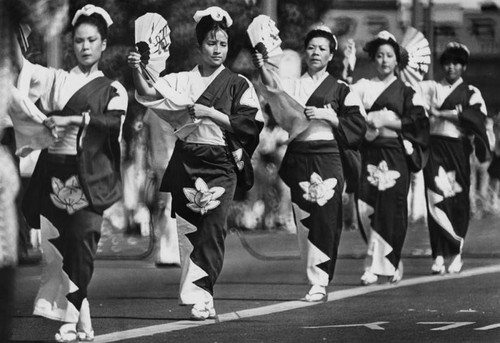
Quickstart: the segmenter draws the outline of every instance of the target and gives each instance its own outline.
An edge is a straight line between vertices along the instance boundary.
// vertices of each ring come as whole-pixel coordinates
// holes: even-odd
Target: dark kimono
[[[449,85],[444,79],[440,84],[432,81],[421,85],[429,101],[429,107],[433,106],[440,110],[459,110],[456,122],[447,121],[431,117],[431,140],[429,161],[424,169],[424,175],[428,215],[428,224],[433,258],[440,256],[447,257],[456,255],[462,252],[464,241],[468,228],[470,216],[470,202],[469,198],[470,180],[470,154],[474,150],[480,162],[484,162],[489,157],[489,145],[485,127],[486,109],[480,93],[477,89],[466,84],[460,79],[453,85]]]
[[[213,302],[214,285],[221,271],[224,257],[224,241],[227,233],[226,219],[238,184],[247,189],[253,181],[253,174],[250,159],[258,143],[258,139],[262,126],[260,107],[256,94],[251,84],[243,77],[221,67],[212,77],[208,86],[204,86],[199,70],[167,75],[166,80],[172,87],[169,92],[187,92],[186,97],[197,97],[192,101],[213,108],[228,115],[233,133],[226,132],[209,119],[186,125],[194,125],[188,134],[178,136],[174,151],[162,181],[160,190],[172,193],[172,213],[176,219],[178,229],[181,260],[180,304],[187,305]],[[163,110],[181,110],[184,105],[173,105],[164,99]],[[179,128],[173,126],[177,133]]]
[[[42,230],[42,245],[44,257],[44,267],[41,286],[36,299],[34,314],[61,321],[72,323],[77,323],[83,302],[87,302],[87,289],[93,273],[94,261],[99,239],[103,211],[122,198],[122,186],[120,178],[120,152],[119,139],[122,117],[125,113],[127,98],[124,88],[119,84],[108,79],[98,70],[86,78],[77,67],[68,73],[36,66],[39,70],[34,76],[38,81],[30,92],[33,94],[40,90],[40,106],[51,115],[67,116],[82,115],[83,123],[76,131],[76,154],[65,154],[56,149],[57,144],[41,151],[24,199],[22,208],[29,225]],[[63,149],[74,149],[73,145]]]
[[[326,287],[333,278],[342,228],[342,195],[344,188],[345,173],[343,169],[344,165],[341,150],[357,149],[363,138],[366,128],[363,116],[360,111],[360,102],[356,95],[351,92],[348,85],[329,76],[318,83],[307,100],[306,105],[320,108],[331,107],[338,114],[339,126],[334,130],[331,139],[301,140],[302,133],[290,142],[282,162],[279,173],[284,182],[290,187],[294,215],[302,258],[306,266],[306,272],[309,284]],[[311,82],[307,75],[301,78],[298,82]],[[351,170],[346,173],[356,173]]]
[[[394,112],[401,121],[401,130],[391,135],[379,135],[373,140],[365,139],[361,147],[362,161],[362,167],[357,204],[361,231],[368,243],[368,248],[365,266],[367,271],[377,275],[394,276],[400,261],[401,253],[406,234],[408,221],[407,197],[410,183],[410,172],[420,170],[425,163],[429,136],[427,115],[414,90],[395,77],[391,82],[385,83],[375,80],[361,80],[353,87],[360,95],[367,113],[384,109]]]

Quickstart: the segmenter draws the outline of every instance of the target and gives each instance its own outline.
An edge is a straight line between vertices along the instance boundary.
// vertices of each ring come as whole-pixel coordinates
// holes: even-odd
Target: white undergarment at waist
[[[377,136],[382,137],[393,138],[398,136],[398,133],[394,130],[386,128],[379,128],[379,135]]]
[[[304,141],[325,140],[335,140],[334,135],[332,130],[330,124],[323,121],[317,120],[313,120],[305,130],[297,136],[296,141]]]
[[[430,134],[432,135],[447,136],[445,137],[459,138],[463,136],[463,135],[460,128],[452,122],[444,120],[440,120],[432,122],[431,123]]]
[[[69,126],[66,131],[62,139],[58,142],[48,148],[48,152],[51,154],[68,155],[77,155],[77,136],[79,128],[76,126]]]
[[[203,120],[202,124],[196,128],[193,132],[183,140],[188,143],[203,144],[212,145],[225,146],[226,144],[222,131],[218,125],[209,120]]]
[[[308,135],[303,137],[304,136],[299,135],[296,140],[301,141],[305,141],[324,140],[334,140],[334,136],[332,132],[315,132],[317,133],[312,133]]]

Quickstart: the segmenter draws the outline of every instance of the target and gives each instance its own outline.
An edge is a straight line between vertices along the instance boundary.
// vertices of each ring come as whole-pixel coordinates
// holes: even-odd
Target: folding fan
[[[279,36],[279,32],[274,21],[269,17],[265,15],[259,15],[253,19],[247,29],[247,33],[250,39],[252,46],[264,56],[264,61],[277,67],[278,66],[279,58],[283,52],[281,48],[281,44],[282,42]]]
[[[402,80],[411,84],[422,81],[424,76],[428,72],[431,61],[431,52],[428,41],[422,33],[410,26],[406,31],[402,39],[401,46],[403,48],[401,54],[400,75]]]
[[[19,41],[23,54],[26,54],[29,47],[29,43],[28,38],[31,32],[31,29],[29,25],[25,24],[20,24],[18,29],[19,33],[18,37]]]
[[[156,13],[147,13],[135,20],[135,40],[136,46],[141,56],[141,68],[144,76],[147,81],[153,83],[158,79],[159,75],[165,68],[165,63],[169,56],[169,47],[171,42],[170,37],[170,30],[167,21],[160,15]]]

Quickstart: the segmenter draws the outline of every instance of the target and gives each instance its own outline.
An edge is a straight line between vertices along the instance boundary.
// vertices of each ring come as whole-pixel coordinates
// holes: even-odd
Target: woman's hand
[[[136,70],[140,68],[141,56],[138,52],[132,51],[131,51],[128,56],[127,58],[127,62],[130,68]]]
[[[198,104],[194,104],[190,106],[188,106],[188,112],[192,119],[196,119],[211,118],[213,117],[214,111],[213,107],[208,107],[204,105]]]
[[[264,64],[264,60],[263,56],[260,52],[256,51],[255,50],[252,54],[252,61],[254,65],[257,69],[259,69],[263,68]]]
[[[70,117],[64,116],[59,116],[55,115],[49,117],[45,119],[43,123],[51,132],[51,134],[54,138],[56,142],[60,141],[64,136],[66,132],[67,127],[71,125],[76,125],[71,122]]]
[[[304,112],[308,120],[328,120],[332,118],[332,116],[338,116],[332,108],[319,108],[312,106],[306,106]]]
[[[212,107],[208,107],[204,105],[199,104],[195,104],[187,107],[189,115],[191,116],[192,120],[208,118],[217,125],[226,130],[230,132],[234,132],[232,127],[228,116]]]
[[[305,108],[304,113],[308,120],[323,120],[327,122],[334,127],[338,127],[339,123],[338,119],[337,114],[333,108],[329,104],[324,108],[319,108],[312,106],[308,106]]]
[[[77,126],[79,124],[76,124],[73,120],[72,116],[64,116],[54,115],[45,119],[44,123],[47,127],[52,129],[52,128],[56,127],[65,128],[71,125]]]
[[[391,122],[392,121],[399,119],[398,118],[395,112],[384,108],[384,109],[377,111],[372,111],[367,114],[367,118],[366,121],[367,125],[375,129],[382,128],[388,126]]]

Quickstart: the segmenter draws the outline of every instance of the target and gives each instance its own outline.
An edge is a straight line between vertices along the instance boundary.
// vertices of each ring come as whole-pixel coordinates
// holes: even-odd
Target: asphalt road
[[[415,225],[410,228],[404,250],[405,275],[403,281],[396,285],[390,285],[381,280],[379,284],[366,287],[359,285],[363,264],[364,243],[357,232],[344,232],[335,277],[329,289],[328,302],[313,305],[300,300],[308,289],[297,255],[298,251],[294,235],[281,233],[261,234],[245,234],[243,242],[235,233],[228,235],[225,264],[215,291],[215,306],[219,315],[217,319],[203,322],[188,321],[189,308],[177,305],[177,292],[180,268],[155,268],[152,258],[137,260],[98,260],[89,294],[97,342],[358,342],[500,342],[500,226],[496,217],[489,217],[480,221],[473,221],[465,248],[465,263],[462,273],[455,275],[431,276],[427,232],[423,226]],[[60,323],[31,315],[32,305],[37,289],[41,266],[31,266],[18,268],[13,342],[51,342]]]

